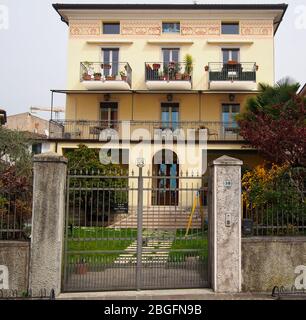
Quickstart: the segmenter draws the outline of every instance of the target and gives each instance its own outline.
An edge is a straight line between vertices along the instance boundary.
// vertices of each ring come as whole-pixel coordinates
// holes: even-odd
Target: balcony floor
[[[83,81],[82,83],[87,90],[130,90],[130,86],[126,81],[118,80],[108,80],[104,81]]]
[[[191,90],[192,86],[190,81],[179,80],[175,81],[167,81],[163,80],[159,81],[160,80],[156,80],[152,81],[147,81],[146,84],[148,89],[151,90]]]
[[[232,91],[239,90],[246,90],[253,91],[257,90],[257,83],[253,81],[211,81],[209,85],[210,90],[234,90]]]

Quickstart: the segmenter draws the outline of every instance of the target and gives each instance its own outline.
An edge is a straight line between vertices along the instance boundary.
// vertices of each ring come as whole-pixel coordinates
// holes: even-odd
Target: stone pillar
[[[241,167],[243,162],[237,159],[231,158],[226,156],[216,159],[210,166],[209,191],[209,232],[210,246],[209,250],[210,260],[210,264],[209,275],[212,287],[215,292],[226,293],[235,293],[241,291]]]
[[[39,294],[40,290],[47,290],[47,294],[54,288],[56,296],[60,293],[61,288],[62,261],[64,238],[65,189],[66,185],[66,179],[67,161],[64,157],[52,152],[34,156],[34,174],[33,197],[33,208],[32,227],[31,250],[30,277],[29,287],[33,292],[33,294]]]

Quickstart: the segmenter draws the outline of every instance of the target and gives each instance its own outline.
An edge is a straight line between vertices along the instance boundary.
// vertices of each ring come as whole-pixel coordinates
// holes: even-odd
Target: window
[[[104,123],[105,127],[116,128],[116,123],[118,119],[118,103],[114,102],[102,102],[100,105],[100,117],[101,121],[106,122]]]
[[[117,48],[104,48],[102,49],[103,67],[103,75],[106,76],[116,76],[118,75],[119,67],[119,49]]]
[[[227,132],[228,130],[237,128],[237,123],[235,119],[236,115],[238,115],[240,112],[240,105],[238,104],[223,104],[222,107],[222,122],[224,122],[224,125],[225,129],[228,129]]]
[[[235,49],[231,48],[223,48],[222,51],[223,59],[223,63],[228,63],[228,61],[234,61],[239,62],[240,58],[240,49],[236,48]]]
[[[42,152],[42,144],[40,143],[35,143],[37,144],[33,144],[32,147],[32,152],[34,155],[41,154]]]
[[[162,32],[165,33],[180,33],[180,23],[178,22],[163,22],[162,25]]]
[[[103,34],[120,34],[120,23],[103,23]]]
[[[178,48],[164,48],[163,50],[162,48],[163,54],[163,60],[164,64],[169,64],[169,62],[179,62],[179,55],[180,49]]]
[[[174,130],[178,128],[179,116],[179,104],[177,103],[163,103],[161,104],[161,108],[162,128],[164,129],[169,128]]]
[[[221,28],[222,30],[222,34],[239,34],[239,23],[226,22],[222,22]]]

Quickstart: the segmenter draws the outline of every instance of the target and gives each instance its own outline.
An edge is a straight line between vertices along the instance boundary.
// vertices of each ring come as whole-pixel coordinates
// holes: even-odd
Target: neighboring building
[[[306,82],[303,87],[299,92],[299,96],[300,94],[301,96],[306,98]]]
[[[172,175],[189,170],[201,172],[203,159],[198,160],[192,164],[183,162],[177,150],[179,144],[170,147],[161,142],[152,150],[152,137],[141,134],[136,129],[144,128],[162,140],[175,129],[180,128],[182,136],[186,135],[187,129],[195,129],[196,143],[200,157],[204,156],[198,137],[199,130],[206,128],[208,132],[208,161],[225,154],[242,159],[247,166],[251,167],[261,161],[256,151],[248,148],[246,143],[238,133],[235,115],[243,110],[247,99],[256,95],[259,81],[274,85],[274,38],[287,8],[286,4],[248,5],[178,5],[78,4],[55,4],[54,7],[69,29],[68,52],[68,79],[67,88],[52,91],[52,95],[56,93],[66,94],[66,120],[52,120],[62,127],[50,132],[50,140],[53,150],[63,154],[65,149],[75,148],[82,142],[93,148],[104,148],[102,132],[104,128],[119,129],[119,138],[121,145],[115,143],[107,145],[109,148],[120,149],[122,157],[127,156],[130,170],[135,170],[135,159],[141,154],[130,150],[142,139],[147,141],[146,147],[149,154],[145,169]],[[170,149],[174,154],[173,164],[164,163],[157,166],[153,164],[154,157],[160,156],[163,149]],[[131,134],[126,140],[122,135],[122,121],[131,121]],[[190,154],[189,146],[182,146],[183,150]],[[110,129],[109,136],[116,134]],[[193,59],[186,59],[187,54]]]
[[[7,121],[6,111],[1,109],[0,110],[0,125],[5,125]]]
[[[33,115],[28,112],[9,116],[8,115],[7,120],[6,127],[12,130],[15,130],[27,133],[33,142],[31,146],[32,151],[34,154],[38,154],[42,152],[48,151],[50,147],[49,141],[46,141],[49,135],[49,121]]]

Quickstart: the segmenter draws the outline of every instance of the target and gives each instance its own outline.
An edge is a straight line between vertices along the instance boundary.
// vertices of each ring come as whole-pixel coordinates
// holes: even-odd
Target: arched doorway
[[[158,206],[177,206],[179,201],[179,194],[178,190],[179,186],[179,163],[178,158],[176,153],[172,151],[167,149],[163,149],[155,154],[153,158],[153,176],[155,177],[153,181],[152,200],[152,204]]]

